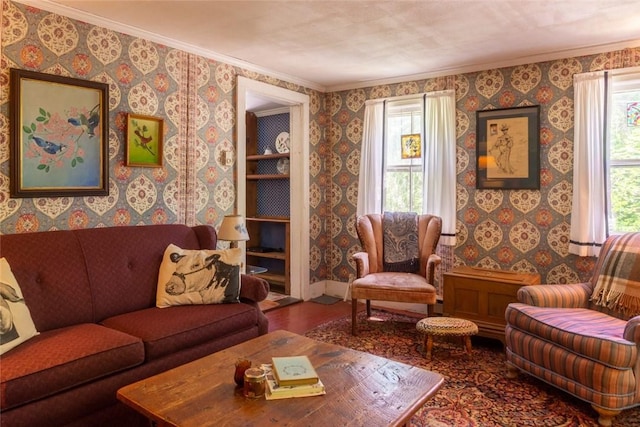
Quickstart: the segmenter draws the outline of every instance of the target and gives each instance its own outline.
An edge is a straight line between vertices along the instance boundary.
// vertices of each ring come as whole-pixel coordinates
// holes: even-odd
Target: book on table
[[[264,364],[262,367],[266,374],[266,389],[265,398],[268,400],[272,400],[289,398],[317,396],[326,394],[324,385],[319,378],[315,383],[295,386],[280,386],[276,380],[272,370],[272,365],[268,364]]]
[[[292,356],[290,357],[273,357],[272,360],[274,376],[279,386],[292,386],[309,385],[317,383],[319,378],[313,366],[307,356]]]

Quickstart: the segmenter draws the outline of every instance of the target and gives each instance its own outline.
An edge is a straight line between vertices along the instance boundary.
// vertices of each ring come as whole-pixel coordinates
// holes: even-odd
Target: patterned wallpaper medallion
[[[209,224],[218,226],[223,216],[234,211],[236,190],[233,166],[221,165],[222,151],[235,152],[235,95],[237,76],[241,75],[308,94],[311,99],[312,156],[317,159],[323,158],[319,146],[323,147],[319,119],[323,95],[305,88],[155,43],[9,1],[2,0],[2,37],[0,75],[0,234],[79,228],[166,223]],[[9,71],[12,67],[108,83],[110,88],[109,111],[109,197],[9,199]],[[164,119],[164,164],[162,168],[137,168],[124,166],[124,128],[128,111]],[[313,281],[323,280],[328,270],[323,261],[316,257],[311,274]],[[317,233],[311,243],[315,253],[324,252],[328,243]],[[318,205],[312,211],[317,218],[325,216]]]
[[[310,271],[311,283],[327,279],[347,282],[356,272],[349,256],[360,249],[354,227],[359,164],[365,100],[453,88],[456,92],[457,170],[457,246],[439,249],[448,270],[455,263],[541,273],[543,282],[564,283],[588,277],[594,259],[574,257],[567,252],[571,210],[573,138],[573,101],[572,78],[574,73],[640,65],[640,49],[631,49],[575,58],[323,94],[307,88],[155,43],[16,3],[2,0],[0,83],[0,234],[79,228],[164,223],[211,224],[217,226],[225,214],[233,212],[235,201],[234,167],[221,165],[222,151],[236,151],[235,94],[238,74],[309,95],[310,99],[310,194]],[[109,197],[9,199],[9,69],[13,67],[109,83],[110,90],[109,151]],[[541,105],[541,191],[475,190],[475,111],[516,106]],[[124,125],[127,111],[164,118],[165,156],[163,168],[134,168],[124,166]]]
[[[573,150],[573,74],[583,72],[640,65],[640,48],[602,54],[438,78],[331,93],[326,96],[327,119],[326,134],[332,149],[327,162],[328,173],[331,177],[327,193],[331,210],[327,233],[332,245],[326,256],[330,261],[332,279],[346,282],[356,272],[349,257],[361,248],[354,229],[360,150],[365,100],[453,88],[456,92],[457,170],[457,244],[453,250],[441,247],[440,254],[444,256],[443,266],[447,271],[454,265],[468,265],[540,273],[543,283],[568,283],[589,278],[595,259],[577,257],[567,253],[571,211]],[[541,105],[541,190],[475,190],[475,152],[476,110]]]

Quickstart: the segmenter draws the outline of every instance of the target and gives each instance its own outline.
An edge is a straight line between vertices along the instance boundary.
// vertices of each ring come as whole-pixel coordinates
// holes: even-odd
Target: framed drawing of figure
[[[476,145],[476,189],[540,189],[539,116],[540,106],[527,106],[505,109],[476,111],[477,136]]]

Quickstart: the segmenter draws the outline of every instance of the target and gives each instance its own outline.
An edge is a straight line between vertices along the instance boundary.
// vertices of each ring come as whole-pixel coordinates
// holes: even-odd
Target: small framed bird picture
[[[151,167],[162,167],[163,161],[163,120],[160,118],[129,113],[127,115],[126,138],[126,153],[125,162],[126,166]]]
[[[11,68],[10,73],[10,196],[15,198],[46,197],[108,196],[109,96],[109,85],[104,83]]]

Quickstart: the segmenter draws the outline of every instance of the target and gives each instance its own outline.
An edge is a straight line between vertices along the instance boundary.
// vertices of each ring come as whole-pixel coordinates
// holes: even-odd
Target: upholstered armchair
[[[518,290],[518,303],[509,304],[505,313],[507,324],[505,331],[506,355],[509,377],[515,378],[519,370],[527,373],[589,403],[599,415],[598,422],[600,426],[610,426],[613,418],[623,410],[640,405],[640,315],[640,265],[640,232],[608,237],[602,248],[591,279],[587,283],[525,286]]]
[[[358,299],[366,300],[367,317],[371,316],[371,300],[427,304],[428,316],[432,315],[434,306],[436,302],[436,290],[433,285],[434,281],[435,270],[442,260],[435,253],[436,247],[440,237],[442,225],[442,218],[431,215],[418,215],[417,222],[418,265],[415,273],[385,270],[383,236],[383,214],[369,214],[357,217],[356,228],[363,250],[362,252],[355,253],[352,257],[356,264],[357,276],[351,285],[352,315],[352,334],[357,335],[357,309]]]

